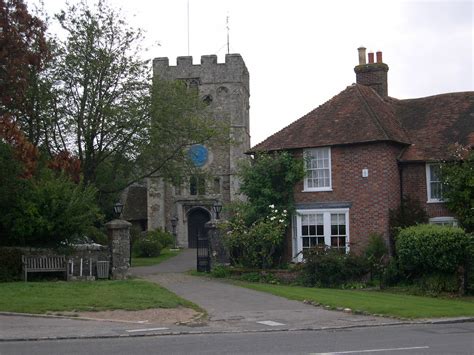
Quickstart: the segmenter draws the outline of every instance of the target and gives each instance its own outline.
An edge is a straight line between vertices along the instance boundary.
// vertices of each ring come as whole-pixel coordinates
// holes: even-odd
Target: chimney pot
[[[383,63],[382,58],[382,53],[381,51],[377,51],[376,54],[376,62],[379,63]]]
[[[373,64],[374,62],[374,54],[373,52],[369,52],[368,55],[369,64]]]
[[[362,46],[358,48],[359,60],[359,65],[365,65],[366,63],[366,48]]]

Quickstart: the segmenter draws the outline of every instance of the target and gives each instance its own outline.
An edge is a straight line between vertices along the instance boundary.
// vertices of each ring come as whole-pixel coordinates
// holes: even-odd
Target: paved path
[[[236,286],[229,283],[209,278],[191,276],[183,272],[194,269],[196,262],[195,250],[187,249],[177,256],[155,266],[135,268],[131,269],[132,274],[160,284],[180,296],[197,304],[208,312],[209,322],[205,327],[233,330],[284,329],[321,329],[327,327],[338,327],[364,325],[376,325],[399,322],[393,319],[369,316],[355,315],[338,311],[332,311],[260,292]],[[275,323],[258,323],[271,321]]]

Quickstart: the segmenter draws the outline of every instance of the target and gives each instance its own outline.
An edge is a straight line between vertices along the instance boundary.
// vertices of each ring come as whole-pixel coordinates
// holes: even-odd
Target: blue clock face
[[[201,167],[205,165],[208,159],[208,151],[206,147],[200,144],[196,144],[196,145],[191,146],[188,152],[189,157],[193,163],[196,167]]]

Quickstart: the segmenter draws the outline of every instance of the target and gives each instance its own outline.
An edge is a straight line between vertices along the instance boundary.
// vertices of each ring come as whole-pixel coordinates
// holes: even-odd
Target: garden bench
[[[27,276],[28,272],[64,272],[66,280],[70,279],[69,278],[68,269],[68,263],[65,256],[27,256],[22,255],[22,260],[24,275],[25,283],[27,280]]]

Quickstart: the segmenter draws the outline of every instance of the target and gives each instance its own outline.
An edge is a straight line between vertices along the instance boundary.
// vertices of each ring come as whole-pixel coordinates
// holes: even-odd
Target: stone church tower
[[[249,118],[249,73],[240,54],[226,54],[225,63],[218,63],[216,55],[201,56],[201,65],[193,65],[191,57],[177,57],[177,66],[170,66],[168,58],[156,58],[153,62],[153,76],[166,80],[184,80],[188,86],[198,88],[200,96],[209,104],[214,118],[228,122],[233,143],[229,145],[215,146],[196,145],[191,147],[194,165],[203,170],[203,176],[190,176],[179,187],[164,182],[160,177],[148,178],[146,202],[147,208],[147,230],[160,229],[171,231],[171,218],[178,217],[177,229],[178,243],[180,247],[195,247],[196,235],[204,233],[204,224],[212,218],[212,206],[217,202],[223,205],[239,198],[239,182],[236,175],[238,161],[246,158],[244,153],[250,149]]]

